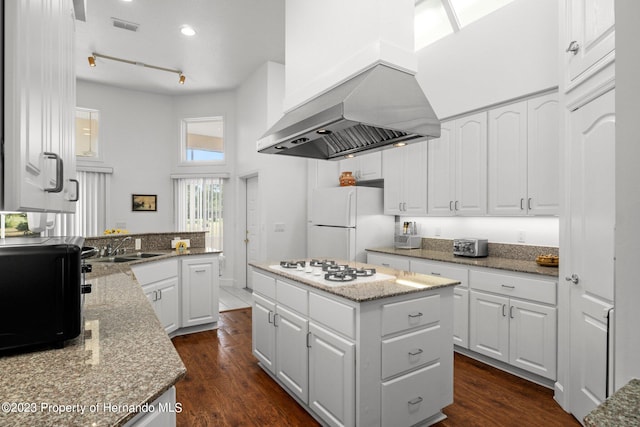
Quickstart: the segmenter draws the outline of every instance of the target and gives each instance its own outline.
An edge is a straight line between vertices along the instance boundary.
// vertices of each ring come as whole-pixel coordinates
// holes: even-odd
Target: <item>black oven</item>
[[[65,341],[77,337],[82,330],[83,254],[83,237],[42,237],[40,238],[10,238],[0,242],[0,351],[12,350],[31,346],[50,345],[61,348]]]

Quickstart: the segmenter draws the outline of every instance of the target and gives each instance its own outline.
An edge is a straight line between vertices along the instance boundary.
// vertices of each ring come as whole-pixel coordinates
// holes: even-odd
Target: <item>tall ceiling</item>
[[[284,63],[284,0],[86,0],[86,22],[76,20],[76,74],[79,79],[132,89],[172,95],[232,89],[238,86],[259,66],[269,60]],[[186,78],[185,85],[178,84],[179,75],[140,66],[97,57],[95,67],[89,67],[88,58],[93,52],[141,63],[182,71]],[[112,17],[140,25],[136,32],[114,27]],[[185,37],[179,30],[184,24],[195,28],[196,36]]]

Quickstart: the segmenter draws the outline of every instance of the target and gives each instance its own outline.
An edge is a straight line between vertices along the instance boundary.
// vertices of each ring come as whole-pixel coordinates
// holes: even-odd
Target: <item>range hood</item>
[[[339,160],[357,153],[376,151],[392,145],[400,145],[440,136],[440,123],[414,76],[383,64],[378,64],[288,112],[257,141],[257,150],[262,153],[282,154],[307,158]]]

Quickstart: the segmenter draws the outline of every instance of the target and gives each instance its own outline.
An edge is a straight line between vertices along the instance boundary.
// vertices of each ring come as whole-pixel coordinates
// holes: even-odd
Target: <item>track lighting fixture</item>
[[[185,83],[186,77],[181,70],[177,70],[143,63],[135,61],[124,59],[112,56],[105,55],[94,52],[88,57],[88,61],[91,68],[96,66],[95,58],[101,58],[126,63],[139,66],[177,74],[179,75],[179,79],[178,83],[182,85]]]

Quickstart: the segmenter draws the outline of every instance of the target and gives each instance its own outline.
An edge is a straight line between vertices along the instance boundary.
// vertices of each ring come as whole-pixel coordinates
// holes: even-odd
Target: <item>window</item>
[[[26,213],[0,213],[0,238],[5,239],[3,238],[20,237],[31,236],[35,234],[29,230],[27,215]]]
[[[458,31],[469,24],[512,2],[514,0],[415,0],[415,49],[418,50],[448,35]]]
[[[78,108],[77,107],[75,124],[76,128],[76,157],[84,160],[99,159],[98,133],[99,113],[97,110]]]
[[[183,148],[183,162],[223,162],[225,158],[224,154],[224,126],[223,117],[219,116],[217,117],[190,119],[183,120],[183,140],[182,144]]]
[[[185,231],[205,231],[206,247],[223,250],[223,180],[219,178],[196,177],[192,178],[174,178],[174,213],[176,230]]]

